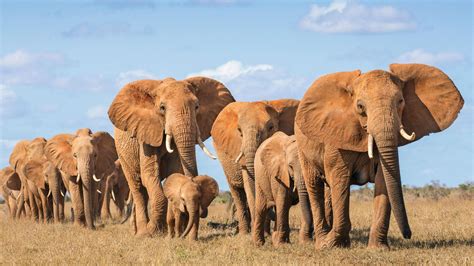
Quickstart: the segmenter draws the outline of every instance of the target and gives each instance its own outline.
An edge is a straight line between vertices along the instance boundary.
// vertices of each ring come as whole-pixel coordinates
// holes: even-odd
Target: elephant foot
[[[283,244],[287,244],[290,243],[288,234],[287,234],[284,232],[276,231],[272,233],[272,243],[274,247],[277,247]]]
[[[373,238],[369,238],[368,249],[381,250],[390,250],[389,243],[388,245],[388,241],[386,238],[382,240],[376,240]]]
[[[308,243],[312,242],[312,239],[309,233],[304,231],[300,231],[299,236],[299,243],[302,244]]]
[[[135,234],[137,237],[142,238],[147,238],[152,236],[153,235],[149,233],[148,230],[144,229],[146,230],[137,230]]]
[[[349,248],[351,244],[349,236],[337,235],[332,231],[325,237],[321,237],[315,242],[315,246],[317,250],[327,249],[334,248]]]

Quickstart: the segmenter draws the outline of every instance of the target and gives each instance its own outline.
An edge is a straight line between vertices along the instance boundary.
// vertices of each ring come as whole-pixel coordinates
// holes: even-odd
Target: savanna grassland
[[[413,236],[411,240],[403,240],[392,218],[389,236],[391,244],[391,251],[370,250],[366,248],[372,212],[372,203],[369,189],[364,189],[353,193],[351,198],[352,244],[351,249],[339,249],[315,251],[312,244],[298,244],[299,210],[296,206],[292,208],[290,219],[292,244],[282,246],[277,249],[272,246],[267,236],[267,243],[262,247],[256,247],[252,244],[250,235],[234,235],[235,230],[232,226],[216,228],[208,227],[208,222],[218,223],[223,225],[229,223],[229,214],[222,198],[217,200],[211,205],[208,218],[201,221],[201,228],[198,242],[161,237],[147,238],[138,238],[131,235],[129,223],[121,225],[116,222],[108,222],[92,231],[77,227],[70,224],[36,224],[28,220],[10,221],[1,210],[0,225],[0,264],[74,264],[210,264],[406,264],[459,264],[470,265],[474,264],[474,202],[472,191],[433,189],[411,190],[405,193]],[[6,206],[1,204],[2,211]]]

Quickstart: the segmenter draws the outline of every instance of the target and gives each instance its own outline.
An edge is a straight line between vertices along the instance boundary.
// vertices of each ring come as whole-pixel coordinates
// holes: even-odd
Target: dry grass
[[[5,218],[4,212],[0,212],[0,264],[37,264],[41,265],[49,263],[98,264],[239,264],[387,264],[465,264],[472,265],[474,261],[474,221],[474,201],[451,196],[436,201],[419,198],[407,200],[409,215],[413,233],[412,240],[402,240],[393,220],[389,235],[392,248],[390,251],[376,251],[366,249],[372,212],[372,201],[353,198],[351,205],[352,233],[352,248],[316,251],[312,244],[298,244],[298,219],[299,209],[293,208],[291,214],[291,244],[275,249],[268,240],[265,246],[258,248],[253,245],[249,236],[235,236],[232,229],[220,230],[212,229],[206,226],[208,221],[226,223],[228,215],[225,211],[225,203],[211,205],[209,217],[202,224],[199,242],[192,243],[185,240],[168,239],[163,237],[147,238],[138,238],[131,235],[129,224],[121,225],[109,223],[93,231],[75,227],[71,224],[53,225],[36,224],[29,221],[11,221]],[[0,204],[0,208],[7,207]]]

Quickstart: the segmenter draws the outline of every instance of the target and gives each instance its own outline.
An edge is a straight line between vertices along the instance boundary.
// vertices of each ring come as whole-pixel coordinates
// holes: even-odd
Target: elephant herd
[[[239,233],[251,233],[255,244],[264,244],[266,234],[270,234],[273,245],[289,242],[289,208],[299,202],[301,221],[299,237],[301,242],[314,241],[316,248],[349,247],[351,224],[349,216],[350,186],[375,183],[372,221],[369,238],[369,248],[388,248],[387,234],[392,211],[403,237],[409,239],[411,235],[402,189],[398,147],[415,141],[431,133],[442,131],[454,122],[464,103],[461,94],[448,76],[436,67],[419,64],[391,64],[390,71],[376,70],[361,74],[360,70],[329,74],[318,78],[308,89],[301,100],[288,99],[248,102],[236,101],[227,86],[211,78],[195,77],[186,79],[140,80],[129,83],[120,90],[109,107],[108,115],[114,127],[114,138],[106,132],[93,132],[89,129],[80,129],[74,134],[59,134],[48,140],[41,138],[17,142],[10,157],[10,165],[0,172],[2,191],[12,217],[28,216],[35,220],[60,222],[64,221],[64,195],[68,192],[71,197],[74,223],[93,229],[96,218],[109,219],[111,198],[121,212],[128,206],[124,219],[131,215],[134,234],[141,236],[150,236],[167,232],[170,237],[179,236],[194,240],[198,239],[199,219],[207,217],[209,205],[219,192],[218,182],[210,176],[199,174],[196,159],[196,143],[210,159],[217,159],[203,144],[211,135],[214,147],[225,174],[236,209]]]

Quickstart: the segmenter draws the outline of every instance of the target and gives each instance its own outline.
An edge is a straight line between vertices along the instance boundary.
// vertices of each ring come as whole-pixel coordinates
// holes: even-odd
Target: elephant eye
[[[164,103],[161,103],[160,106],[160,111],[163,115],[164,114],[166,109]]]
[[[404,100],[402,97],[399,101],[399,104],[401,104],[405,101]]]
[[[269,126],[269,131],[272,131],[274,128],[274,126],[272,125]]]
[[[357,112],[362,115],[365,113],[366,109],[364,102],[362,100],[358,100],[357,103]]]
[[[77,153],[73,153],[73,157],[77,158]]]
[[[198,110],[199,108],[199,103],[196,103],[195,109]]]

